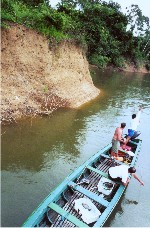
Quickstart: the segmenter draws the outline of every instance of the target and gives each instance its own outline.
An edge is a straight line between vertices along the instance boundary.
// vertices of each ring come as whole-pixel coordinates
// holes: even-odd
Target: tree
[[[21,1],[27,5],[34,7],[34,6],[38,6],[39,4],[46,3],[48,6],[49,2],[48,0],[23,0]]]
[[[141,10],[139,9],[138,5],[134,5],[132,4],[130,8],[126,8],[127,10],[127,11],[126,15],[128,19],[128,23],[130,27],[130,29],[133,33],[134,31],[136,35],[140,35],[140,36],[144,34],[147,30],[148,32],[150,28],[149,19],[149,18],[143,15]]]

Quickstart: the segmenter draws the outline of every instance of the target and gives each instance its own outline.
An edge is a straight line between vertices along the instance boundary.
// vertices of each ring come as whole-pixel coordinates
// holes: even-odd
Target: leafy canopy
[[[104,67],[108,64],[112,63],[121,68],[127,58],[137,64],[144,62],[149,66],[150,40],[149,19],[142,14],[142,12],[137,5],[131,5],[126,14],[122,14],[120,5],[112,1],[108,3],[101,0],[63,0],[57,4],[57,9],[52,8],[48,0],[21,0],[23,1],[15,0],[2,0],[1,9],[2,7],[2,26],[6,28],[8,21],[23,24],[28,27],[36,29],[51,39],[55,39],[57,41],[64,39],[73,40],[82,46],[86,50],[87,56],[90,62],[99,66],[100,67]],[[136,29],[137,35],[135,36],[135,31]]]

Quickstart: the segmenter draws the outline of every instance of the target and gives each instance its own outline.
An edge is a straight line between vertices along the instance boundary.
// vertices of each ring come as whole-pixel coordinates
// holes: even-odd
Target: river
[[[150,186],[150,151],[149,147],[150,137],[150,74],[112,72],[95,70],[93,76],[93,81],[96,87],[100,88],[101,92],[99,97],[76,110],[58,110],[49,117],[30,118],[8,126],[3,126],[1,130],[2,135],[1,138],[1,171],[1,226],[6,227],[20,227],[30,214],[50,192],[54,188],[70,173],[90,157],[110,142],[115,129],[122,122],[126,122],[128,126],[132,114],[138,111],[138,106],[142,104],[143,108],[139,129],[142,133],[141,138],[143,142],[140,155],[136,166],[138,175],[144,182],[146,186],[142,186],[134,179],[132,179],[126,191],[108,220],[105,226],[116,227],[145,227],[150,225],[150,196],[149,192]],[[127,129],[123,131],[126,133]]]

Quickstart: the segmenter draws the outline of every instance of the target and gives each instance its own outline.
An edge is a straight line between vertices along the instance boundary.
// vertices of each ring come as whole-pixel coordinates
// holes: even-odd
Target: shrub
[[[125,59],[121,56],[119,57],[114,58],[112,62],[113,62],[113,64],[117,67],[121,67],[121,68],[125,66]]]
[[[90,59],[90,63],[94,65],[96,65],[100,68],[105,68],[109,62],[110,60],[111,59],[105,56],[102,56],[97,54],[93,54]]]
[[[148,71],[150,71],[150,64],[148,62],[145,66]]]
[[[7,21],[15,22],[37,30],[49,38],[56,39],[56,43],[63,39],[75,40],[77,44],[83,47],[91,63],[95,64],[101,68],[106,67],[108,63],[111,63],[118,67],[124,67],[124,58],[129,58],[138,66],[142,63],[147,62],[148,58],[149,42],[149,31],[142,37],[135,37],[132,32],[127,30],[128,17],[121,12],[118,4],[110,2],[108,4],[104,1],[77,1],[65,0],[58,4],[57,9],[52,8],[50,5],[50,1],[46,0],[2,0],[1,6],[2,10],[1,16],[2,20],[2,27],[7,29]],[[78,4],[79,9],[76,8]]]

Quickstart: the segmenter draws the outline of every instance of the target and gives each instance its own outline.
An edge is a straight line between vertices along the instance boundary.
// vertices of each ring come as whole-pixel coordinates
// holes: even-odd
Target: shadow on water
[[[128,204],[132,204],[137,205],[139,203],[137,201],[133,200],[126,199],[125,203]]]

